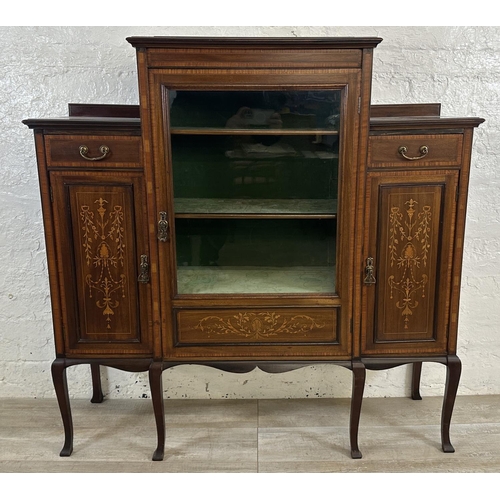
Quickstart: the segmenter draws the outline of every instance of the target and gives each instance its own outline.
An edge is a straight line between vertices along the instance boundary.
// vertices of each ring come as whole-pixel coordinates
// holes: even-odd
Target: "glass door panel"
[[[339,160],[340,91],[332,90],[286,92],[282,91],[170,91],[170,139],[173,176],[178,294],[210,293],[335,293],[335,255]]]

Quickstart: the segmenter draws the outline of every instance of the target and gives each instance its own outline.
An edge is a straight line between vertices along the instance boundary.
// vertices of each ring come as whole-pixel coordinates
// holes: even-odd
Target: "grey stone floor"
[[[0,399],[0,472],[229,472],[309,472],[500,472],[500,395],[484,396],[458,396],[451,427],[451,440],[457,451],[453,454],[443,454],[440,443],[440,418],[442,398],[430,397],[417,402],[407,398],[368,398],[363,403],[359,437],[359,445],[364,457],[358,461],[350,458],[348,437],[349,399],[251,400],[165,400],[167,436],[164,462],[152,462],[151,457],[156,444],[156,434],[151,401],[147,399],[135,400],[106,400],[100,404],[93,404],[86,400],[72,400],[72,406],[75,435],[72,457],[58,457],[63,441],[63,431],[56,399]]]

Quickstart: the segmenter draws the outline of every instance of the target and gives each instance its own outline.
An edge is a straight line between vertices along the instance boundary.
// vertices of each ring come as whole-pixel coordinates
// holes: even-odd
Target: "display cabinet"
[[[162,370],[185,363],[206,365],[240,373],[257,367],[269,372],[287,371],[311,364],[330,363],[346,367],[354,373],[350,428],[351,456],[359,459],[358,430],[366,369],[383,369],[413,363],[412,397],[417,400],[422,361],[445,363],[448,373],[442,418],[442,450],[453,451],[449,437],[449,426],[460,374],[456,345],[461,264],[472,132],[483,120],[476,118],[440,118],[439,105],[370,106],[372,55],[379,38],[278,39],[133,37],[127,40],[137,49],[140,106],[71,105],[69,118],[24,120],[35,132],[46,236],[57,356],[53,364],[53,379],[66,431],[62,456],[71,454],[73,434],[65,368],[87,362],[92,368],[95,403],[102,400],[98,366],[105,365],[131,371],[148,371],[159,441],[152,459],[163,459],[165,436]]]

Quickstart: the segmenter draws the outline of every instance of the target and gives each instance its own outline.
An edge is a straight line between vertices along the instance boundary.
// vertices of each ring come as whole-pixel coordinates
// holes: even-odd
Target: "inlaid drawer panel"
[[[416,135],[409,135],[405,134],[390,136],[373,136],[369,137],[368,160],[368,168],[380,168],[403,167],[409,168],[420,167],[429,167],[433,168],[440,167],[460,166],[462,162],[462,146],[463,136],[459,134],[444,134],[432,135],[428,134]]]
[[[337,319],[339,308],[295,308],[263,309],[223,309],[193,310],[177,310],[176,314],[177,330],[177,345],[235,344],[254,343],[325,343],[338,344]]]
[[[79,135],[49,135],[45,136],[48,167],[79,167],[98,168],[102,167],[135,168],[141,167],[141,140],[139,136],[101,136]]]

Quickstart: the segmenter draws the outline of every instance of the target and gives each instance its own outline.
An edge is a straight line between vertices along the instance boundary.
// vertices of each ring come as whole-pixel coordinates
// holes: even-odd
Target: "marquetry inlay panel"
[[[377,270],[378,289],[376,305],[376,339],[381,341],[399,338],[410,340],[434,339],[434,302],[438,279],[437,274],[439,246],[439,235],[444,185],[437,184],[424,186],[381,186],[379,202],[380,210],[378,216],[380,236]]]
[[[389,245],[390,267],[395,270],[401,270],[397,280],[395,274],[389,275],[388,282],[390,289],[390,299],[396,299],[396,306],[404,317],[404,329],[409,329],[410,320],[413,315],[413,310],[417,309],[419,305],[418,296],[425,298],[427,284],[429,279],[426,273],[428,256],[431,249],[430,232],[430,227],[432,216],[431,207],[425,204],[420,211],[417,207],[419,202],[411,198],[405,202],[403,211],[399,206],[391,206],[389,220]]]
[[[260,343],[279,342],[316,342],[320,341],[337,342],[337,309],[272,309],[258,309],[246,310],[238,310],[178,311],[177,316],[179,343],[235,343],[256,342]]]
[[[135,247],[133,191],[131,186],[83,186],[76,184],[67,187],[71,205],[71,221],[73,229],[75,268],[81,306],[80,311],[81,338],[99,339],[118,338],[133,338],[137,336],[137,271]]]
[[[85,263],[89,272],[85,277],[89,299],[95,298],[95,305],[102,310],[102,314],[106,319],[106,329],[111,329],[112,318],[115,314],[114,310],[120,306],[120,299],[126,299],[125,293],[127,278],[125,274],[124,261],[126,246],[124,240],[124,229],[123,225],[124,213],[123,204],[109,207],[109,201],[100,197],[94,201],[94,207],[84,204],[80,206],[80,210],[82,238],[81,242],[84,250]]]

